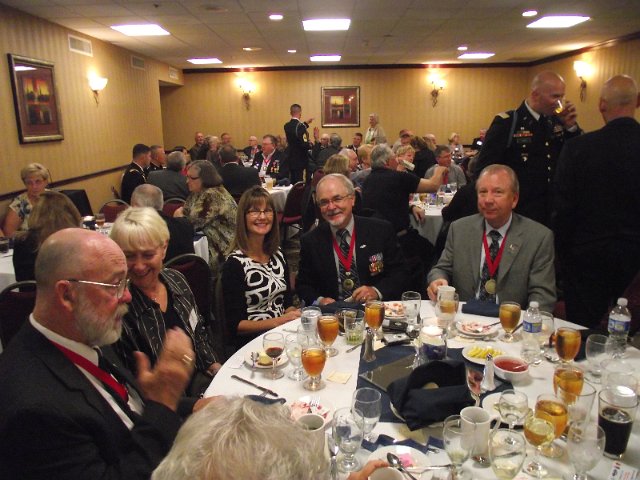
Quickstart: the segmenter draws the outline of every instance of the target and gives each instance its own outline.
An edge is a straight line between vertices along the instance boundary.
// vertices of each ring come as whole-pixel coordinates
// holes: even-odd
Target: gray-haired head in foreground
[[[389,146],[385,144],[376,145],[371,152],[370,159],[371,157],[371,164],[372,168],[383,168],[387,166],[390,160],[394,156],[393,152]]]
[[[186,160],[184,155],[182,151],[174,151],[167,156],[166,167],[169,170],[180,172],[184,167]]]
[[[288,407],[279,404],[265,405],[247,398],[222,398],[190,416],[181,428],[171,450],[152,475],[152,480],[224,480],[228,479],[249,480],[318,480],[327,478],[324,452],[315,448],[313,436],[292,421]]]
[[[349,178],[342,174],[336,173],[332,173],[323,176],[318,183],[316,187],[316,193],[320,190],[321,185],[329,181],[337,181],[341,182],[346,189],[347,190],[347,194],[351,195],[355,194],[355,188],[353,184]]]
[[[156,186],[149,184],[142,184],[135,188],[131,197],[131,207],[149,207],[158,210],[162,210],[164,200],[162,190]]]

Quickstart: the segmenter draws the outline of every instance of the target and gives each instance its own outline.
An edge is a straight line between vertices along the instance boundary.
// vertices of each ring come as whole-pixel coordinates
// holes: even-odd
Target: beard
[[[122,329],[122,318],[128,311],[128,306],[124,304],[118,306],[114,313],[107,318],[100,320],[97,316],[94,305],[90,301],[87,296],[80,296],[75,316],[77,327],[84,337],[86,344],[95,347],[113,344],[120,338]]]

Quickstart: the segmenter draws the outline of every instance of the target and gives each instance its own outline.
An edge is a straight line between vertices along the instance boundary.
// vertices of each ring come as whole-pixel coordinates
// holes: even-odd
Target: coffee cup
[[[484,457],[488,457],[488,445],[490,433],[492,433],[491,422],[491,416],[487,411],[480,407],[471,406],[462,409],[460,413],[462,421],[462,430],[468,445],[472,446],[472,456],[476,457],[480,456]],[[496,422],[493,430],[497,429],[500,422]]]
[[[300,416],[295,422],[304,430],[313,436],[313,441],[316,447],[315,451],[320,451],[324,449],[325,441],[325,420],[323,416],[316,414],[309,413]]]

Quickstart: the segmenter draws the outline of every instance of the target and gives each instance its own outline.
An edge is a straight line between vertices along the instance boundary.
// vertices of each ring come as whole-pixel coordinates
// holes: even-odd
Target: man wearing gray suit
[[[519,185],[516,175],[510,167],[498,163],[487,167],[481,172],[476,185],[478,197],[478,214],[462,218],[452,223],[449,230],[445,248],[439,260],[428,276],[429,286],[426,293],[434,301],[439,286],[450,284],[455,287],[462,302],[477,298],[498,303],[502,301],[516,301],[525,309],[531,301],[538,301],[542,310],[552,312],[556,300],[553,233],[545,226],[513,212],[519,197]]]

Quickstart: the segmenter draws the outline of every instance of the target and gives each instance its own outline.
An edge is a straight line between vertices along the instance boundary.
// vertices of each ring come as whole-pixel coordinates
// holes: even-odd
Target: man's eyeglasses
[[[263,214],[267,217],[271,217],[274,215],[274,211],[271,209],[259,210],[255,209],[251,209],[247,211],[247,214],[252,217],[256,218]]]
[[[318,206],[319,204],[320,208],[324,208],[328,207],[331,203],[337,204],[341,204],[344,200],[354,195],[350,194],[346,194],[348,195],[342,196],[338,195],[333,197],[330,199],[322,199],[318,201]]]
[[[116,290],[116,298],[119,299],[123,298],[124,293],[129,287],[130,283],[130,279],[126,278],[115,284],[103,283],[99,282],[82,280],[76,279],[67,279],[67,281],[75,283],[94,285],[105,287],[112,288]]]

